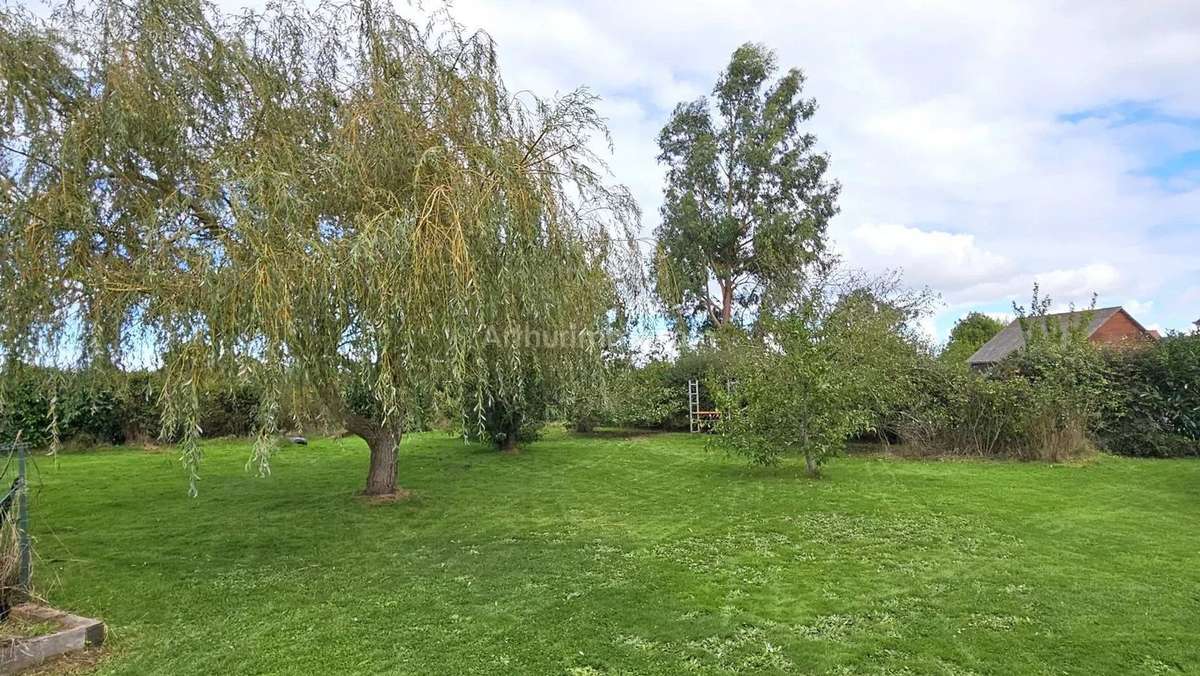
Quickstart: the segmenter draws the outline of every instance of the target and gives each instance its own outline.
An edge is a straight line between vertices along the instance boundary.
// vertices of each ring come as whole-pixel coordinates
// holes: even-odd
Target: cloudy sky
[[[852,265],[869,269],[900,268],[911,285],[927,285],[942,295],[943,305],[927,325],[940,338],[965,311],[1009,312],[1013,299],[1025,303],[1034,280],[1060,304],[1087,303],[1094,290],[1101,306],[1122,304],[1148,327],[1182,330],[1200,316],[1200,3],[1057,2],[999,3],[921,3],[649,1],[458,0],[451,12],[466,25],[484,28],[495,38],[509,86],[547,96],[583,85],[600,94],[615,144],[612,166],[616,179],[630,186],[643,206],[647,233],[657,225],[663,174],[656,162],[655,138],[676,103],[706,94],[737,44],[756,40],[777,50],[781,65],[801,67],[820,106],[812,125],[844,191],[831,234]]]
[[[933,288],[943,301],[925,327],[942,340],[955,320],[970,310],[1009,315],[1013,300],[1026,304],[1034,281],[1064,309],[1071,302],[1085,306],[1096,292],[1099,306],[1122,305],[1150,329],[1188,329],[1200,315],[1200,2],[1040,1],[992,3],[938,2],[647,0],[455,0],[450,12],[468,27],[485,29],[495,39],[508,86],[549,97],[584,85],[599,95],[615,143],[611,163],[615,179],[631,188],[644,209],[644,233],[657,226],[663,176],[654,140],[676,103],[707,94],[736,46],[751,40],[776,49],[782,67],[800,67],[808,76],[807,93],[820,103],[810,127],[832,159],[831,173],[843,186],[840,211],[830,231],[849,264],[869,270],[901,270],[910,285]],[[265,0],[216,0],[222,9],[261,8]],[[425,12],[443,7],[437,0],[423,1]]]

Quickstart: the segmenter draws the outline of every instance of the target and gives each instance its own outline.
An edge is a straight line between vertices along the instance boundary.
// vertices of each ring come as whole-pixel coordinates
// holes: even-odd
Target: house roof
[[[1012,322],[976,351],[967,361],[972,365],[996,363],[1025,345],[1024,333],[1021,328],[1019,319]],[[1040,319],[1046,324],[1057,323],[1064,333],[1068,331],[1073,321],[1077,321],[1088,312],[1093,313],[1086,329],[1086,335],[1090,336],[1114,315],[1123,311],[1120,306],[1046,315]]]

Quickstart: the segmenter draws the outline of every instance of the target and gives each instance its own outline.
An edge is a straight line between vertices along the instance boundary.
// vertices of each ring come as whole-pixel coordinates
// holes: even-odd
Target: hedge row
[[[0,443],[10,442],[18,437],[36,446],[49,446],[57,425],[57,438],[69,445],[119,444],[149,441],[158,438],[160,429],[159,384],[154,373],[133,373],[119,379],[92,377],[88,374],[42,368],[23,368],[5,378],[0,388]],[[242,436],[252,433],[260,397],[252,387],[240,386],[232,389],[207,392],[201,398],[201,428],[207,437]]]
[[[912,388],[899,388],[905,400],[879,402],[877,435],[921,447],[931,453],[1057,459],[1076,454],[1085,444],[1097,444],[1111,453],[1134,456],[1173,457],[1200,456],[1200,336],[1173,335],[1143,349],[1111,350],[1052,348],[1017,355],[989,373],[976,373],[958,365],[927,359],[911,375]],[[721,381],[722,360],[715,351],[690,352],[673,361],[655,361],[613,378],[607,422],[650,428],[678,429],[687,427],[686,382],[693,377],[705,384]]]
[[[1153,348],[1114,353],[1109,356],[1108,363],[1116,397],[1111,414],[1105,418],[1099,430],[1099,436],[1110,451],[1126,455],[1164,457],[1200,456],[1200,335],[1170,337],[1160,341]]]
[[[1069,351],[1019,357],[988,376],[970,373],[931,361],[912,376],[911,401],[887,402],[880,414],[880,430],[941,451],[1038,457],[1075,444],[1083,433],[1111,452],[1124,455],[1162,457],[1200,456],[1200,336],[1171,336],[1145,349],[1092,353]],[[150,373],[135,373],[118,380],[48,369],[24,368],[0,380],[0,443],[20,437],[36,445],[48,445],[56,422],[59,439],[80,444],[117,444],[158,438],[160,416],[157,375]],[[687,381],[718,382],[724,365],[718,353],[693,351],[672,361],[661,360],[618,370],[610,380],[604,411],[588,412],[596,421],[656,429],[687,429]],[[205,437],[240,436],[252,433],[260,395],[250,386],[204,393],[201,400],[201,426]]]

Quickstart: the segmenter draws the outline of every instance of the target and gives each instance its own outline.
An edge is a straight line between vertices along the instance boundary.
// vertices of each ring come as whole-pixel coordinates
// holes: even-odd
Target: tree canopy
[[[703,326],[716,327],[747,319],[754,310],[792,293],[796,284],[803,282],[805,268],[819,264],[824,253],[826,224],[835,213],[839,184],[825,178],[829,157],[815,150],[816,137],[803,127],[816,111],[816,101],[803,97],[804,74],[793,67],[772,83],[777,67],[775,54],[763,46],[748,43],[738,48],[712,91],[712,101],[705,97],[678,105],[659,137],[660,161],[668,167],[656,263],[658,296],[680,329],[693,330]]]
[[[848,437],[866,432],[882,433],[880,421],[911,398],[911,374],[925,351],[913,321],[928,309],[930,294],[905,290],[892,277],[879,280],[851,280],[849,285],[809,295],[806,302],[786,314],[764,317],[757,337],[736,337],[727,352],[732,357],[726,385],[710,383],[721,411],[718,444],[759,464],[776,464],[787,454],[804,455],[807,471],[816,476],[827,457],[838,454]]]
[[[0,12],[0,347],[6,366],[63,358],[98,368],[120,369],[135,353],[153,352],[163,362],[163,426],[178,435],[193,485],[198,467],[197,391],[212,380],[252,381],[263,385],[260,438],[253,461],[266,472],[279,403],[340,421],[371,446],[370,494],[395,491],[396,445],[404,428],[434,400],[469,401],[480,411],[496,391],[519,399],[528,360],[585,363],[599,347],[583,339],[559,350],[510,350],[491,360],[489,338],[532,331],[579,336],[598,326],[613,304],[637,209],[625,189],[610,184],[594,143],[606,137],[591,94],[579,89],[550,102],[506,91],[488,35],[466,33],[443,14],[421,25],[369,0],[308,8],[299,0],[274,1],[265,12],[225,16],[200,0],[97,0],[59,4],[45,23],[17,9]]]
[[[939,359],[948,364],[956,364],[965,365],[968,358],[993,337],[1003,329],[1005,325],[1001,321],[982,313],[973,311],[958,320],[952,328],[946,344],[939,355]]]

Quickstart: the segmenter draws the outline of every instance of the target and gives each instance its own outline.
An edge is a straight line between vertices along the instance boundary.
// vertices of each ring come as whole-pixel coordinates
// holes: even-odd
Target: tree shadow
[[[829,480],[828,474],[824,472],[818,476],[808,474],[802,462],[795,462],[785,461],[777,465],[758,465],[750,463],[723,463],[710,469],[709,474],[719,476],[725,479],[743,481],[799,481],[819,483]]]
[[[652,436],[671,433],[668,431],[653,429],[613,427],[599,427],[586,432],[580,432],[572,430],[567,434],[571,437],[578,438],[609,439],[630,439],[640,437]]]

